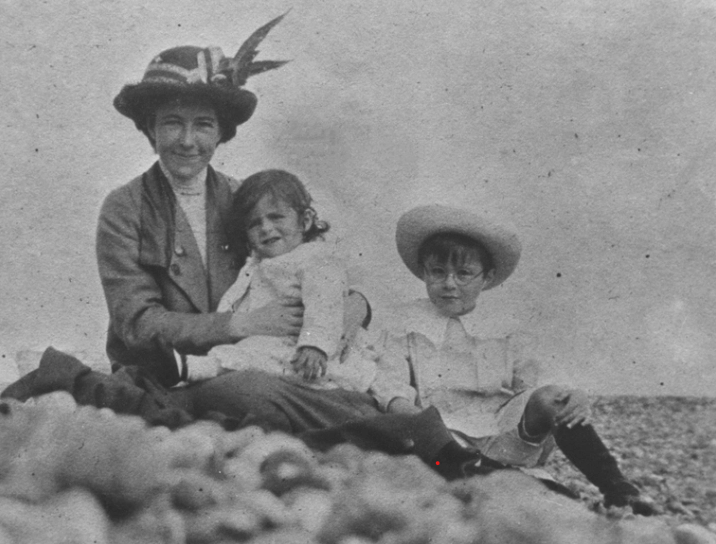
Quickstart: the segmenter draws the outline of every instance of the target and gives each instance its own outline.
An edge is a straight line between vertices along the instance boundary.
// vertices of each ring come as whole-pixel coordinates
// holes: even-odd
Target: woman
[[[214,312],[221,297],[234,280],[246,257],[244,248],[230,246],[228,232],[231,227],[227,219],[233,191],[239,183],[209,166],[217,146],[234,138],[236,127],[249,120],[256,106],[256,96],[241,86],[253,72],[281,66],[280,62],[252,63],[253,50],[237,60],[229,61],[218,48],[185,46],[166,50],[151,61],[140,83],[125,86],[114,100],[115,109],[132,120],[147,137],[160,159],[144,174],[112,192],[106,199],[100,213],[97,237],[98,266],[110,315],[107,349],[113,370],[129,364],[146,368],[166,387],[174,386],[188,375],[183,356],[204,354],[215,345],[233,343],[253,334],[280,335],[298,334],[302,309],[291,302],[267,307],[245,316]],[[259,40],[281,19],[277,18],[257,32]]]

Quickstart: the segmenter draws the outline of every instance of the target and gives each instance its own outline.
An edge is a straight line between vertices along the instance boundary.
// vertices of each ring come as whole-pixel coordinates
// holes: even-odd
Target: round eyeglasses
[[[435,266],[437,267],[425,267],[425,278],[427,282],[432,284],[437,283],[444,283],[451,275],[456,284],[460,286],[466,286],[484,274],[483,270],[477,272],[467,269],[460,269],[454,272],[450,272],[445,268]]]

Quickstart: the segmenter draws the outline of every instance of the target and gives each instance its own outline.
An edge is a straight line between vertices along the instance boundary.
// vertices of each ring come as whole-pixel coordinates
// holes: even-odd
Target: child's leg
[[[574,466],[581,471],[590,482],[598,487],[604,496],[606,506],[631,506],[635,513],[645,515],[655,514],[655,510],[648,502],[640,498],[640,492],[622,473],[616,460],[599,437],[595,429],[590,424],[580,424],[569,427],[565,425],[555,425],[553,421],[564,405],[564,390],[556,386],[545,386],[535,391],[527,403],[520,426],[520,436],[528,442],[542,439],[548,433],[552,431],[557,445]]]
[[[562,392],[563,388],[553,385],[547,385],[539,388],[532,393],[527,401],[519,427],[520,437],[529,442],[540,442],[552,431],[555,426],[555,419],[564,405]]]

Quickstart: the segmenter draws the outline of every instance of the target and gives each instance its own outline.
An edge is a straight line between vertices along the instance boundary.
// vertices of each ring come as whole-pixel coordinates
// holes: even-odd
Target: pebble
[[[228,503],[230,499],[230,494],[224,485],[218,481],[197,471],[186,471],[181,476],[179,480],[172,488],[172,496],[174,504],[179,508],[186,510],[191,510],[195,511],[204,508],[208,508],[218,504]]]
[[[317,534],[331,513],[332,509],[332,496],[328,492],[319,490],[309,489],[302,489],[292,498],[289,510],[295,518],[297,524],[306,530],[314,534]]]
[[[245,460],[260,467],[269,456],[280,451],[285,452],[291,452],[304,459],[311,465],[315,465],[315,453],[308,448],[305,444],[297,438],[281,433],[272,433],[264,436],[250,443],[241,451],[240,458]]]
[[[665,481],[665,477],[655,474],[646,474],[641,476],[641,480],[644,484],[657,486],[661,484]]]
[[[343,537],[339,542],[339,544],[371,544],[374,542],[368,539],[353,535],[349,535],[351,536]]]
[[[155,542],[165,544],[186,544],[186,523],[184,517],[171,507],[169,500],[164,496],[151,501],[147,506],[129,517],[119,520],[112,524],[110,531],[110,543],[115,544],[131,544],[143,542]]]
[[[260,488],[263,482],[263,478],[260,472],[258,465],[241,458],[230,458],[224,463],[222,472],[225,477],[230,480],[232,486],[238,492],[246,492],[255,490]]]
[[[57,544],[71,542],[75,544],[108,544],[109,523],[103,510],[95,498],[89,492],[81,490],[72,490],[55,496],[40,505],[33,505],[23,502],[4,502],[0,517],[0,524],[12,535],[14,544],[28,544],[32,543]]]
[[[675,513],[689,516],[693,515],[691,511],[684,506],[680,501],[675,500],[671,500],[666,505],[669,510]]]
[[[212,467],[215,456],[217,453],[214,443],[211,437],[192,427],[188,427],[174,432],[163,442],[161,446],[170,462],[170,466],[177,468],[190,468],[202,470],[208,470]]]
[[[674,534],[677,544],[716,544],[716,535],[704,527],[693,524],[684,524],[674,528]]]
[[[645,452],[642,448],[635,447],[631,449],[631,453],[633,457],[639,459],[645,456]]]
[[[296,527],[290,527],[292,528],[274,530],[265,532],[251,539],[251,544],[317,544],[318,542],[311,533],[300,529]],[[367,541],[367,544],[375,544],[371,541]]]
[[[77,408],[77,404],[71,394],[63,391],[56,391],[36,398],[36,405],[37,407],[46,409],[54,414],[63,413],[73,413]]]

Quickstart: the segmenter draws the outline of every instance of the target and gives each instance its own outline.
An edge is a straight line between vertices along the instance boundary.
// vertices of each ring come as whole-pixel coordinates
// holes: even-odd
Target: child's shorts
[[[501,463],[519,467],[530,468],[541,466],[546,462],[555,445],[554,438],[550,432],[540,443],[528,442],[522,439],[519,434],[518,427],[528,400],[532,391],[527,390],[512,397],[499,408],[496,415],[497,419],[498,434],[477,438],[458,433],[458,440],[464,444],[478,449],[482,454],[491,459]]]

